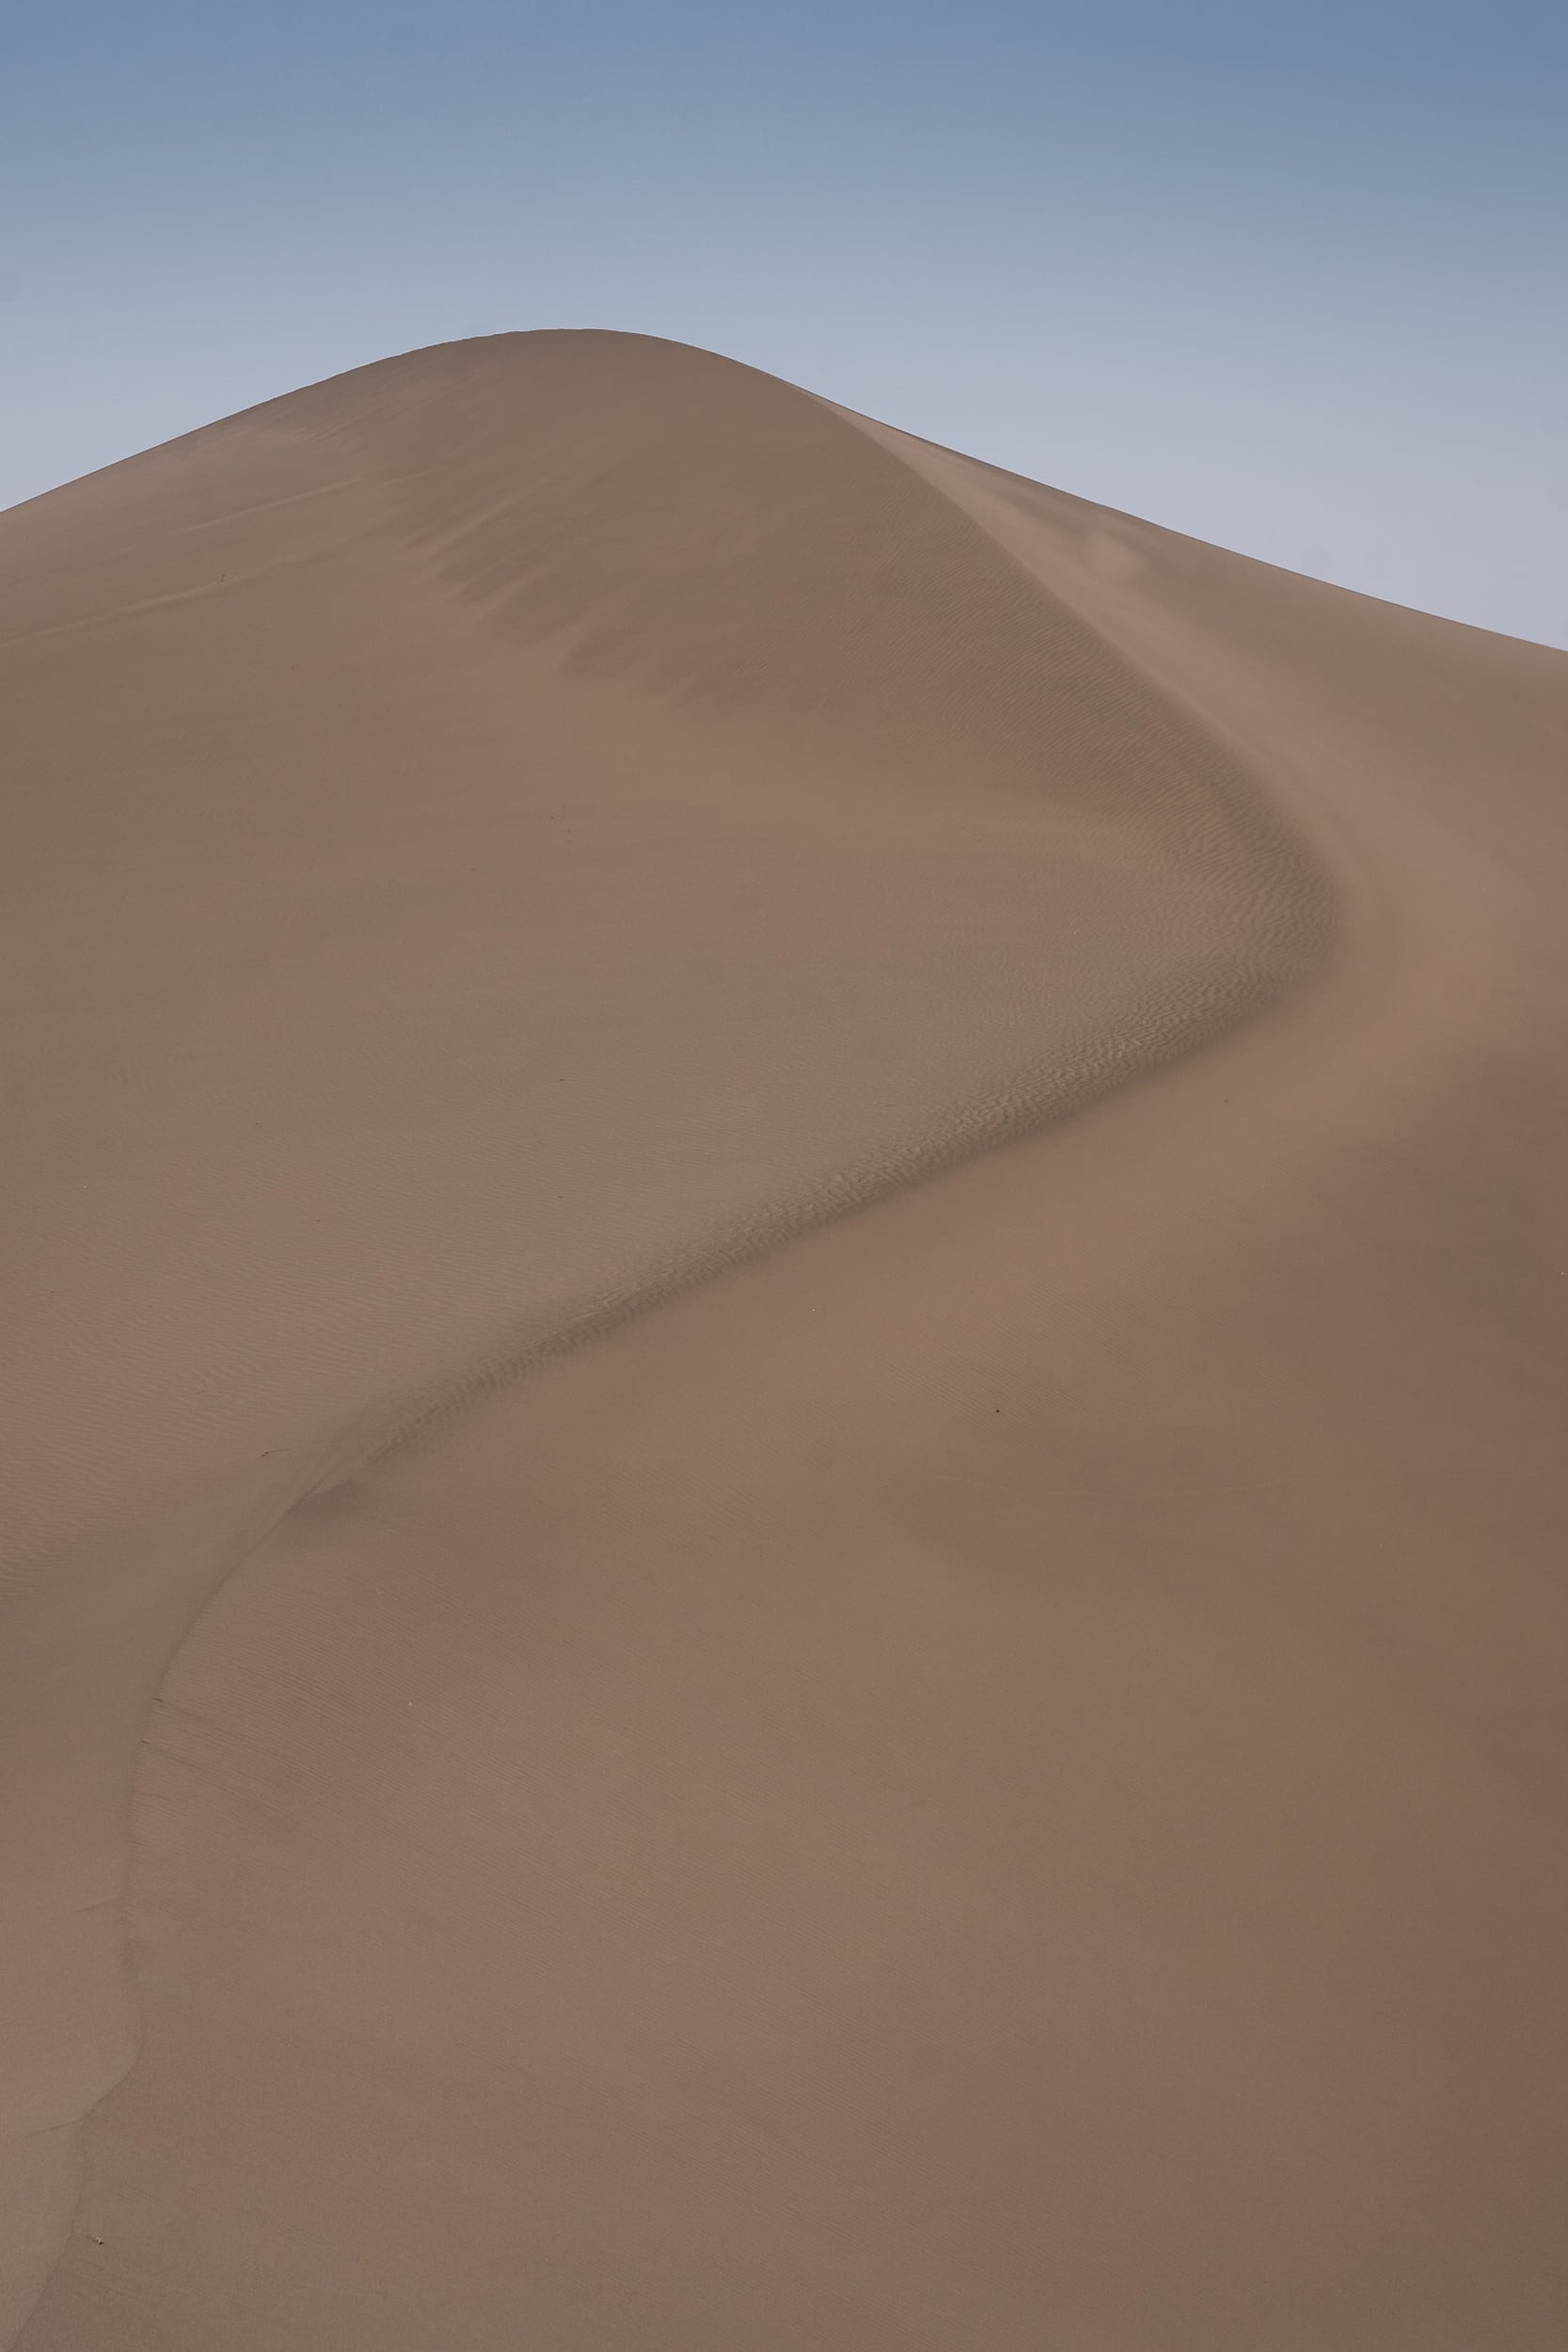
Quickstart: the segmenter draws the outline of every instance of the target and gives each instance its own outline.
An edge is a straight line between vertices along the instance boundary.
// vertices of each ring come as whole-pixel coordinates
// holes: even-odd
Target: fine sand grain
[[[250,411],[0,516],[5,1564],[0,1575],[0,2344],[55,2352],[1560,2352],[1568,2336],[1568,657],[1323,588],[955,456],[713,356],[639,337],[565,332],[493,338],[398,358]]]

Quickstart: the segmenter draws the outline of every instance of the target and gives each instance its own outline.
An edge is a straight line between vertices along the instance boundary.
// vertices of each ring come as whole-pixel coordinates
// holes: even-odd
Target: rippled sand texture
[[[0,1587],[0,2340],[35,2352],[1560,2352],[1568,2331],[1564,2244],[1568,1545],[1568,658],[1325,589],[950,455],[712,356],[636,337],[501,336],[392,359],[250,412],[0,516],[7,1563]]]

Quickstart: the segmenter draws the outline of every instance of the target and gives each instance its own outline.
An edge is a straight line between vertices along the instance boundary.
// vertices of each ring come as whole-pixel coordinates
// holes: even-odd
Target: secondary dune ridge
[[[233,419],[0,518],[0,686],[18,787],[8,796],[12,1154],[5,1768],[7,2256],[0,2331],[24,2346],[511,2344],[1459,2346],[1561,2341],[1560,1715],[1565,658],[1301,581],[932,449],[724,360],[638,337],[506,336],[390,360]]]

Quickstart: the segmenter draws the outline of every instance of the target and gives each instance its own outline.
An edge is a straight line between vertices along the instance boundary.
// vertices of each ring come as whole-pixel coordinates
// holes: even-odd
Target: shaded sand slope
[[[541,335],[417,354],[270,405],[3,518],[5,710],[18,762],[10,1030],[28,1147],[12,1158],[14,1524],[5,1714],[11,2327],[28,2352],[305,2345],[1295,2347],[1441,2352],[1561,2343],[1562,1600],[1568,660],[1297,581],[866,425],[724,361],[635,338]]]
[[[18,2022],[6,2113],[40,2200],[14,2297],[24,2300],[67,2199],[71,2122],[128,2062],[136,2019],[119,1967],[128,1778],[155,1686],[193,1612],[231,1561],[332,1462],[417,1406],[908,1175],[1029,1125],[1236,1016],[1310,955],[1323,910],[1282,834],[1259,829],[1236,765],[926,483],[815,400],[721,360],[634,338],[543,335],[416,355],[273,405],[18,510],[0,528],[0,645],[10,783],[4,808],[10,1136],[6,1181],[8,1748],[6,2014]]]

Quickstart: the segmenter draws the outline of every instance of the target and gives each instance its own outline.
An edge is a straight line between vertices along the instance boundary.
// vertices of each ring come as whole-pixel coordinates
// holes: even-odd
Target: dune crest
[[[656,2343],[1313,2344],[1546,2344],[1568,2308],[1551,2218],[1552,2087],[1537,2062],[1561,1928],[1543,1852],[1565,1796],[1555,1691],[1563,1305],[1539,1286],[1562,1142],[1541,1105],[1561,1057],[1568,659],[1304,582],[928,447],[724,359],[641,337],[559,332],[438,346],[287,396],[0,516],[0,698],[21,783],[7,803],[8,1048],[23,1123],[8,1184],[6,1647],[6,1930],[0,2342],[55,2347]]]

